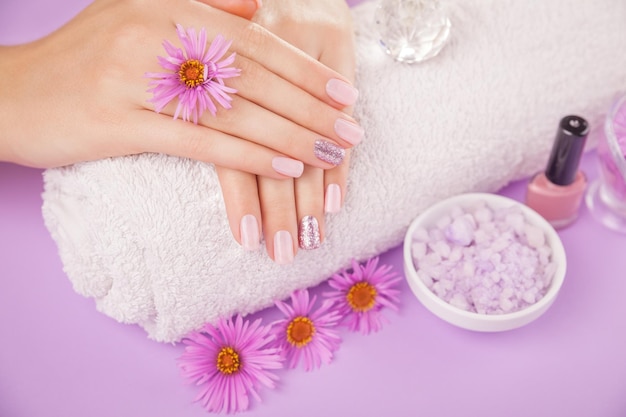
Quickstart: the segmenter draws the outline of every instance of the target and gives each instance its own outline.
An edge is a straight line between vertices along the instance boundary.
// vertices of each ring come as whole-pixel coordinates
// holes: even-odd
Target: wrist
[[[15,140],[15,136],[12,125],[14,124],[14,105],[12,102],[16,96],[14,91],[15,83],[14,77],[15,73],[16,56],[18,47],[8,46],[0,46],[0,161],[5,161],[14,162],[13,141]]]
[[[16,147],[17,142],[20,138],[20,132],[23,128],[24,115],[28,113],[28,107],[24,107],[25,102],[23,91],[27,77],[28,67],[35,65],[33,61],[29,62],[26,57],[27,45],[18,46],[0,46],[0,161],[18,162]]]

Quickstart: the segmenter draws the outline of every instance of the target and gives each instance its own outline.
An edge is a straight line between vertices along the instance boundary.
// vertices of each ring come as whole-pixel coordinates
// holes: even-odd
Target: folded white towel
[[[77,292],[95,299],[99,310],[121,322],[140,324],[155,341],[176,341],[189,331],[225,315],[254,312],[300,288],[317,284],[348,264],[351,258],[365,259],[399,244],[411,220],[430,204],[451,195],[469,191],[494,191],[511,181],[530,174],[544,166],[560,118],[572,112],[586,117],[596,126],[616,91],[626,88],[626,2],[607,0],[478,0],[467,0],[451,5],[452,39],[436,59],[414,66],[396,63],[382,52],[372,31],[374,4],[368,2],[353,9],[357,31],[358,81],[361,97],[355,114],[367,133],[365,139],[354,151],[345,209],[327,219],[327,239],[319,250],[298,252],[294,264],[280,267],[269,260],[265,252],[245,253],[231,237],[216,174],[209,164],[152,154],[104,160],[46,171],[43,212],[46,224],[57,243],[65,269]]]

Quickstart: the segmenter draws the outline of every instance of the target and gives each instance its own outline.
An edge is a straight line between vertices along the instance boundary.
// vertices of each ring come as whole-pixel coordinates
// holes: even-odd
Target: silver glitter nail
[[[316,218],[312,216],[304,216],[301,221],[300,225],[299,236],[299,245],[301,249],[308,250],[315,249],[320,247],[321,243],[319,227],[318,222]]]
[[[345,156],[345,149],[342,148],[330,142],[325,141],[321,140],[316,140],[314,147],[314,152],[315,156],[321,160],[329,163],[336,166],[340,164],[343,160]]]

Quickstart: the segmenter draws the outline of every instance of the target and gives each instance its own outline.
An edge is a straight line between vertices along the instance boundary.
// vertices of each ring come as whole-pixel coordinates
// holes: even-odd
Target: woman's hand
[[[97,0],[57,32],[31,44],[0,48],[0,159],[37,167],[52,167],[107,157],[148,152],[158,152],[211,162],[221,166],[279,179],[299,176],[303,168],[302,163],[324,169],[333,167],[315,147],[320,143],[346,148],[351,147],[350,138],[334,127],[338,119],[353,123],[352,119],[337,108],[356,100],[356,92],[347,79],[281,39],[259,25],[196,1],[164,0]],[[233,42],[229,50],[237,53],[234,66],[241,69],[241,76],[226,80],[227,85],[238,90],[230,110],[219,109],[216,116],[206,113],[199,119],[199,125],[172,119],[176,102],[170,103],[161,114],[156,114],[148,100],[146,72],[160,72],[156,56],[164,56],[163,39],[177,44],[176,23],[185,27],[206,28],[210,40],[219,33]]]
[[[281,180],[253,175],[217,166],[231,229],[235,237],[247,250],[258,249],[261,230],[265,236],[269,256],[279,263],[291,263],[298,248],[313,249],[319,246],[324,238],[324,212],[331,213],[340,210],[345,192],[348,164],[347,158],[341,166],[325,171],[307,164],[301,177],[295,180]],[[265,0],[264,5],[255,15],[254,20],[285,40],[300,48],[310,56],[336,70],[350,80],[354,78],[355,60],[351,20],[348,8],[343,0],[321,0],[306,2],[299,0]],[[339,121],[334,127],[355,144],[361,140],[363,131],[356,123]],[[352,110],[338,103],[332,103],[334,107],[349,114]]]

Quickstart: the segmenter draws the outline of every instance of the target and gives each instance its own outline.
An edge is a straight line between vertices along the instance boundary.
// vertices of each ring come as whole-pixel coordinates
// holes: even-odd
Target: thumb
[[[255,13],[261,6],[261,0],[197,0],[199,2],[246,19],[251,19]]]

